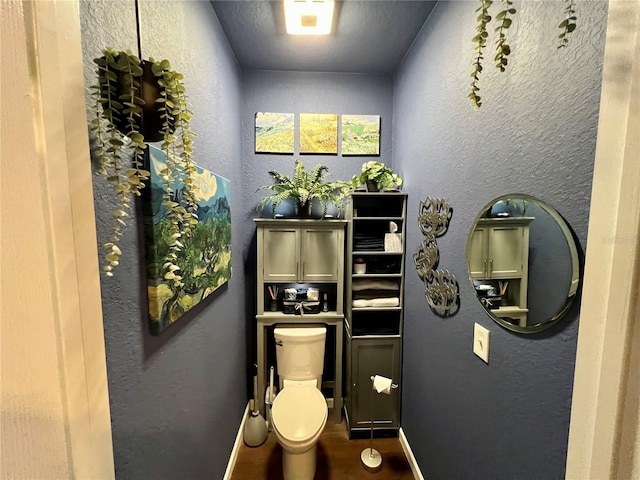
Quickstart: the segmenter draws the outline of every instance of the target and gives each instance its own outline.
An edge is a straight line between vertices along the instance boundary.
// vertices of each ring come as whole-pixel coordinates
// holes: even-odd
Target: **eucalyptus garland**
[[[112,48],[106,48],[103,52],[103,56],[94,60],[97,65],[97,84],[91,87],[95,102],[96,117],[91,121],[91,129],[96,139],[95,153],[100,165],[99,173],[105,176],[116,197],[116,206],[113,211],[110,240],[103,245],[105,252],[103,270],[107,276],[112,276],[114,268],[118,265],[122,251],[118,245],[130,211],[132,195],[140,196],[145,181],[151,173],[143,168],[143,158],[146,147],[143,136],[138,132],[137,121],[141,114],[141,105],[145,103],[138,94],[143,71],[138,58],[129,51],[119,52]],[[127,134],[123,135],[116,126],[124,123]],[[120,88],[119,82],[124,82],[126,94],[119,94]],[[122,72],[120,78],[117,72]]]
[[[161,130],[163,137],[161,148],[164,152],[167,159],[167,167],[159,173],[165,182],[165,188],[162,205],[167,208],[167,216],[171,223],[171,242],[164,266],[166,272],[164,276],[175,289],[183,286],[182,277],[176,262],[184,240],[192,232],[192,227],[198,223],[197,204],[194,193],[193,177],[196,173],[196,167],[192,159],[194,133],[190,128],[190,121],[193,113],[188,107],[188,101],[182,81],[183,75],[172,70],[168,59],[157,63],[151,59],[153,73],[158,79],[158,83],[162,88],[160,95],[156,102],[162,104],[159,109],[162,122]],[[176,180],[181,187],[181,199],[177,198],[173,186]]]
[[[504,72],[508,63],[507,58],[511,51],[510,47],[506,42],[506,36],[505,31],[512,25],[512,19],[508,16],[516,14],[516,9],[512,7],[513,3],[511,0],[501,0],[504,8],[496,17],[496,21],[500,22],[499,26],[494,30],[498,34],[498,38],[496,42],[496,57],[495,55],[496,67],[502,72]]]
[[[478,14],[476,21],[476,34],[472,39],[475,51],[472,66],[471,79],[471,90],[468,96],[474,109],[479,109],[482,104],[479,92],[479,78],[483,68],[482,63],[484,59],[483,51],[487,44],[488,34],[487,25],[492,19],[488,11],[493,3],[493,0],[479,0],[480,6],[475,10]],[[503,8],[496,16],[495,20],[498,24],[494,30],[497,35],[495,61],[495,66],[502,72],[506,71],[511,48],[507,41],[506,32],[512,24],[516,10],[513,6],[513,0],[501,0]],[[576,29],[576,0],[564,0],[566,5],[564,11],[564,19],[558,26],[562,32],[559,36],[560,42],[559,48],[565,47],[568,43],[568,35]]]
[[[576,22],[577,19],[576,14],[576,7],[575,0],[565,0],[566,5],[564,11],[565,15],[565,19],[557,26],[563,32],[559,35],[560,43],[558,49],[562,48],[567,46],[568,42],[568,37],[570,33],[574,31],[577,25]]]
[[[468,96],[474,108],[479,109],[481,105],[481,98],[478,94],[479,90],[478,84],[479,80],[479,76],[483,69],[482,62],[484,58],[483,51],[486,45],[488,36],[487,25],[491,20],[489,13],[489,7],[493,4],[492,0],[480,0],[480,7],[475,11],[480,13],[477,18],[477,33],[472,40],[475,44],[476,51],[471,74],[472,79],[471,86],[471,91]]]
[[[92,87],[96,116],[91,123],[91,129],[95,137],[95,152],[100,165],[99,173],[105,176],[117,198],[109,241],[104,244],[103,270],[107,276],[112,276],[115,267],[119,265],[122,252],[119,243],[130,212],[133,195],[139,196],[151,174],[144,167],[144,156],[148,142],[143,133],[143,109],[145,105],[141,88],[145,64],[129,50],[121,51],[108,47],[102,52],[103,56],[94,60],[97,65],[97,84]],[[171,242],[165,265],[165,277],[174,290],[182,286],[182,280],[176,260],[185,240],[197,222],[197,205],[195,197],[193,177],[197,171],[192,159],[194,133],[190,128],[190,121],[193,113],[188,107],[188,101],[182,81],[183,75],[172,70],[168,60],[157,61],[149,59],[150,67],[159,87],[159,95],[156,101],[161,120],[162,149],[167,157],[167,166],[160,174],[165,183],[163,205],[171,225]],[[176,185],[180,186],[180,192],[176,192]]]

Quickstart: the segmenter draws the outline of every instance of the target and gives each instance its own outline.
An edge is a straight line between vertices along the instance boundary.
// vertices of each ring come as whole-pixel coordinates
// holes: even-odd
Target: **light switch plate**
[[[479,324],[475,322],[474,328],[473,351],[477,356],[487,363],[489,358],[489,330],[483,327]]]

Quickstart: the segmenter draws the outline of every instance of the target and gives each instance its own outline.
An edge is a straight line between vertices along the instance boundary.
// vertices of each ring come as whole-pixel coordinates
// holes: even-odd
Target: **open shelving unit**
[[[399,192],[353,192],[348,199],[346,208],[347,238],[345,287],[345,349],[346,353],[345,388],[345,410],[350,438],[370,435],[372,409],[374,434],[378,436],[398,436],[400,413],[402,341],[404,298],[405,242],[407,195]],[[381,375],[389,378],[400,387],[392,390],[390,395],[374,394],[372,407],[372,385],[370,376]],[[391,222],[397,226],[395,241],[385,245],[385,235],[391,233]],[[365,260],[365,273],[356,273],[354,263],[357,259]]]

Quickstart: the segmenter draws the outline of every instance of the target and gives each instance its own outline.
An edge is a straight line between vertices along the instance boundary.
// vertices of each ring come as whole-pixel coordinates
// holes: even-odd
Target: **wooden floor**
[[[375,438],[372,446],[380,452],[383,460],[381,469],[374,473],[366,471],[361,462],[360,455],[363,449],[371,446],[371,439],[349,440],[345,420],[340,424],[331,423],[331,411],[328,420],[317,447],[317,462],[315,480],[344,480],[367,479],[401,480],[414,478],[398,438]],[[276,439],[274,432],[270,432],[266,442],[258,447],[248,447],[243,443],[239,450],[235,466],[230,480],[279,480],[283,479],[282,466],[282,450]]]

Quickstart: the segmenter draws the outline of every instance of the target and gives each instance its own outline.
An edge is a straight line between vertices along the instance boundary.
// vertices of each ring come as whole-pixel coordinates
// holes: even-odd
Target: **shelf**
[[[402,278],[404,274],[400,273],[381,273],[377,274],[373,273],[367,273],[365,274],[352,274],[352,278]]]
[[[370,311],[368,312],[377,311],[401,311],[403,307],[397,306],[399,307],[351,307],[352,312],[361,312]]]
[[[394,221],[403,222],[404,220],[402,217],[398,216],[360,216],[358,217],[354,217],[353,220],[356,221]]]
[[[394,255],[398,256],[399,255],[403,255],[403,252],[397,252],[377,251],[355,251],[351,252],[352,257],[353,256],[366,255]]]
[[[502,306],[495,309],[489,309],[489,311],[493,313],[497,316],[506,316],[516,314],[521,314],[528,313],[529,310],[525,308],[524,309],[516,306]]]
[[[343,318],[343,315],[339,315],[334,309],[334,311],[324,312],[320,312],[316,314],[294,315],[296,314],[286,314],[281,311],[272,312],[272,311],[265,312],[257,315],[258,319],[266,318],[271,319],[278,317],[288,320],[295,319],[304,319],[302,320],[321,318],[321,319],[332,318]]]

